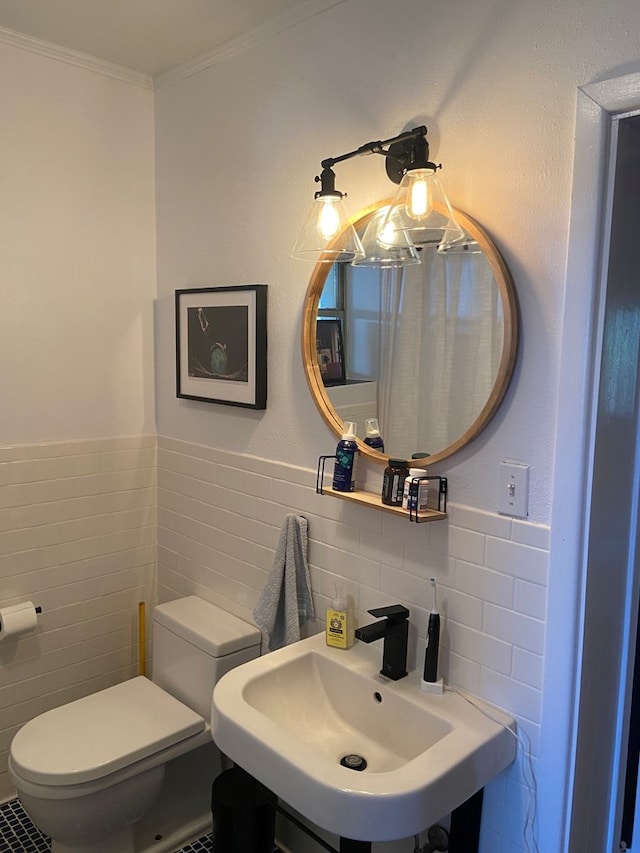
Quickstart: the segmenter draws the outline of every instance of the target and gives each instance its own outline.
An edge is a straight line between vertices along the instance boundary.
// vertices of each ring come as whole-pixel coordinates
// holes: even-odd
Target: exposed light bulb
[[[322,207],[319,218],[319,228],[323,238],[328,241],[337,235],[340,229],[340,217],[339,212],[336,208],[335,204],[336,198],[331,196],[321,198],[322,203]]]
[[[422,220],[431,213],[432,207],[427,177],[427,174],[416,174],[410,173],[410,178],[411,182],[407,210],[408,215],[413,219],[418,220]]]
[[[388,247],[394,246],[397,241],[397,233],[392,223],[390,222],[386,222],[376,238],[381,245]]]

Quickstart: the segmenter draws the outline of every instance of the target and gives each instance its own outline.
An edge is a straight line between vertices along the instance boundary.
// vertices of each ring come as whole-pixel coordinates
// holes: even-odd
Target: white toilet
[[[161,792],[166,763],[200,747],[211,749],[210,713],[213,688],[218,679],[230,669],[260,655],[260,630],[194,595],[155,607],[153,618],[153,680],[140,676],[42,714],[24,725],[16,734],[10,748],[9,771],[24,808],[38,828],[52,838],[52,853],[135,853],[134,827]],[[211,782],[219,769],[212,766]]]

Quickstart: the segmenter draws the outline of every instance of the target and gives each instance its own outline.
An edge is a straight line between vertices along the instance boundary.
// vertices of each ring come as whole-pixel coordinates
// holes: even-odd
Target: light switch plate
[[[528,494],[529,466],[523,464],[508,462],[501,462],[499,467],[498,486],[498,513],[524,519],[528,514]]]

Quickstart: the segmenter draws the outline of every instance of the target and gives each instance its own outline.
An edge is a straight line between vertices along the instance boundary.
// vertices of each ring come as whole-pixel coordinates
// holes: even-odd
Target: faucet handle
[[[389,623],[394,624],[398,624],[408,619],[411,612],[404,606],[399,604],[392,605],[368,610],[368,613],[377,618],[380,617],[386,617]]]

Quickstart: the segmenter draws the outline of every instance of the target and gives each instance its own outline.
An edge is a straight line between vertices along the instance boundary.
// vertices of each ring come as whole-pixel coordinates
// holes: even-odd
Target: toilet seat
[[[206,722],[196,713],[142,675],[127,681],[44,713],[24,725],[12,740],[10,754],[12,769],[24,780],[46,786],[63,786],[79,784],[100,779],[204,731]],[[69,732],[74,734],[70,749]]]

